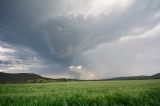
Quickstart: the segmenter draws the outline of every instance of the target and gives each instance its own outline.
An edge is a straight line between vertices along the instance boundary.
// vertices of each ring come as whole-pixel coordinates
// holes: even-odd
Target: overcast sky
[[[54,78],[61,77],[72,78],[87,79],[108,78],[120,76],[143,75],[151,75],[160,72],[160,4],[160,0],[0,0],[0,71],[4,72],[15,73],[23,72],[28,73],[36,73],[45,76]]]

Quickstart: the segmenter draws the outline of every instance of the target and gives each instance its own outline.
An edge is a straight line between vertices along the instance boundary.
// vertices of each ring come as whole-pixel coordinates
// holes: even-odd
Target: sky
[[[53,78],[65,78],[88,79],[94,79],[109,78],[123,76],[146,75],[151,75],[160,72],[160,0],[0,0],[0,72],[19,73],[34,73]]]

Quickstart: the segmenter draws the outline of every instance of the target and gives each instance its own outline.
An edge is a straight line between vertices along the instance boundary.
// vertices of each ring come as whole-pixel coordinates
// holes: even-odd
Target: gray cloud
[[[39,64],[40,64],[40,60],[37,58],[39,58],[37,54],[29,49],[29,48],[21,46],[14,45],[10,45],[10,44],[4,42],[0,42],[0,70],[3,71],[5,70],[11,72],[9,71],[13,70],[13,72],[18,70],[18,69],[22,70],[23,69],[28,68],[28,66]]]
[[[144,33],[140,35],[135,36],[131,36],[127,39],[120,39],[116,41],[108,43],[105,43],[100,45],[96,48],[88,51],[83,54],[91,67],[91,69],[95,69],[93,71],[99,70],[97,76],[101,78],[112,77],[138,75],[144,75],[142,74],[150,75],[160,72],[159,70],[160,68],[159,63],[160,65],[160,58],[158,54],[160,53],[160,47],[159,49],[160,41],[160,35],[159,37],[160,31],[160,27],[158,26],[155,27],[155,28]]]
[[[60,67],[68,67],[73,64],[78,65],[84,65],[89,64],[85,60],[82,54],[90,50],[95,48],[103,43],[108,42],[114,42],[122,37],[131,35],[135,36],[145,32],[153,28],[159,24],[160,19],[158,15],[160,11],[160,0],[124,0],[120,2],[113,0],[108,3],[107,1],[103,0],[101,2],[97,0],[94,1],[90,0],[81,0],[77,1],[67,0],[69,1],[61,0],[44,0],[34,0],[36,1],[28,0],[27,1],[21,0],[16,0],[12,1],[6,0],[1,0],[0,7],[0,40],[12,44],[21,45],[28,48],[35,52],[40,56],[42,61],[46,64],[60,64],[59,68],[62,70]],[[23,56],[25,54],[20,54],[22,58]],[[25,58],[22,60],[26,60]],[[54,69],[58,70],[57,68]]]

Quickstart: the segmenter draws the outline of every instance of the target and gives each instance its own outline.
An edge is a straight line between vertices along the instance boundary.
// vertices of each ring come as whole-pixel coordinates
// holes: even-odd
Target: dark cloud
[[[10,44],[23,45],[21,46],[26,47],[35,52],[40,56],[44,63],[49,64],[59,64],[65,67],[67,67],[73,64],[86,64],[86,62],[82,59],[81,54],[89,50],[94,48],[103,43],[115,41],[119,39],[124,36],[132,35],[135,36],[146,31],[155,27],[159,23],[160,19],[156,17],[160,10],[160,0],[137,0],[125,1],[121,4],[108,8],[104,6],[105,8],[96,7],[94,8],[98,10],[91,9],[90,5],[94,1],[90,0],[75,1],[69,0],[68,1],[62,0],[27,0],[28,1],[20,0],[13,0],[15,1],[7,0],[0,0],[0,41],[6,42]],[[18,54],[23,60],[27,60],[25,54],[21,53],[23,54]],[[121,5],[131,1],[131,4],[127,6]],[[99,10],[103,8],[103,11]],[[108,11],[112,11],[109,14]]]
[[[8,65],[13,64],[9,61],[6,61],[0,60],[0,65]]]

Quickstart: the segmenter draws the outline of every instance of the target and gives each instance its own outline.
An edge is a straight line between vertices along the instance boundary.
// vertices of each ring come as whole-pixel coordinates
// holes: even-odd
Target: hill
[[[18,73],[14,74],[8,73],[0,72],[0,83],[8,83],[23,82],[28,82],[32,80],[32,81],[35,80],[42,79],[44,78],[39,75],[34,74],[30,73]]]
[[[139,76],[133,76],[123,77],[119,77],[107,79],[104,80],[140,80],[153,79],[160,79],[160,73],[155,74],[150,76],[143,76],[145,75]]]
[[[34,83],[41,82],[39,83],[43,82],[47,82],[62,81],[67,81],[72,79],[61,78],[57,79],[54,79],[43,77],[39,75],[31,73],[8,73],[0,72],[0,83],[17,83],[30,82]]]
[[[0,72],[0,83],[27,83],[25,82],[32,83],[36,83],[49,82],[53,82],[62,81],[60,82],[64,81],[62,82],[67,81],[84,81],[86,80],[71,79],[63,78],[59,78],[55,79],[43,77],[39,75],[31,73],[8,73]],[[155,74],[150,76],[133,76],[123,77],[119,77],[107,79],[98,79],[94,81],[109,80],[139,80],[154,79],[160,79],[160,73]]]

